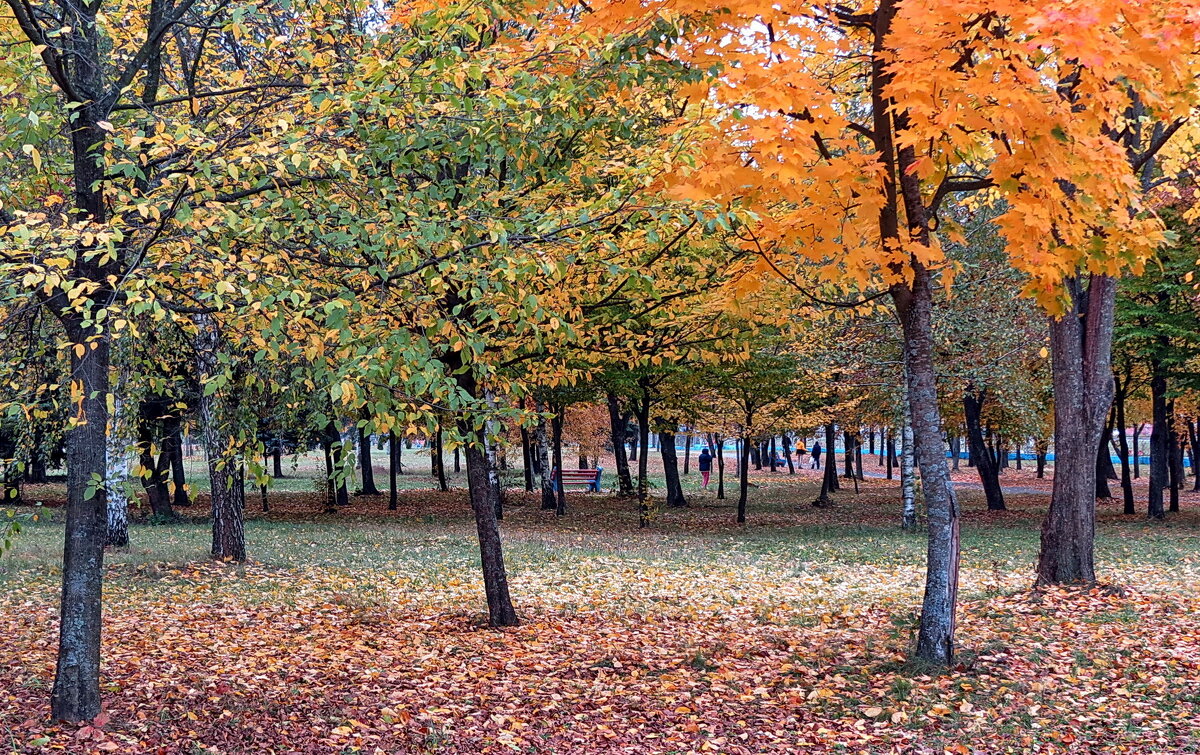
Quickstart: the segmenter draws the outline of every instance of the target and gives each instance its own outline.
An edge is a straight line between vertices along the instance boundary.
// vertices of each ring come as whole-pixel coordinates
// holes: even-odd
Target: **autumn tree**
[[[939,240],[956,236],[944,203],[958,194],[985,191],[1006,205],[998,220],[1012,264],[1031,276],[1026,289],[1056,315],[1052,341],[1060,396],[1056,430],[1062,465],[1045,531],[1041,581],[1091,580],[1091,520],[1079,507],[1090,504],[1095,454],[1107,409],[1107,334],[1111,332],[1111,274],[1146,257],[1162,237],[1158,220],[1145,216],[1135,175],[1162,140],[1146,139],[1133,157],[1118,135],[1141,122],[1127,116],[1136,99],[1168,122],[1188,113],[1197,22],[1186,4],[1124,4],[985,7],[974,1],[901,3],[890,0],[846,6],[805,2],[741,4],[732,9],[698,0],[682,3],[602,4],[594,22],[607,30],[645,23],[647,18],[687,17],[693,24],[670,53],[696,67],[721,71],[709,89],[694,92],[717,111],[704,117],[717,124],[695,172],[685,172],[678,185],[679,194],[754,212],[746,245],[760,254],[764,275],[799,264],[857,288],[886,287],[904,330],[908,396],[929,519],[928,573],[916,655],[943,665],[953,658],[958,565],[958,508],[942,444],[932,329],[933,282],[945,263]],[[1091,297],[1093,325],[1073,318]]]

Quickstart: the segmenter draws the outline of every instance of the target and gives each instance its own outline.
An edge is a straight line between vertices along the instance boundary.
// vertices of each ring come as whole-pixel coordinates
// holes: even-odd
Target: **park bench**
[[[552,470],[552,478],[556,484],[556,489],[561,489],[565,486],[574,485],[581,485],[591,492],[600,492],[600,480],[604,468],[591,469],[563,470],[560,481],[559,469]]]

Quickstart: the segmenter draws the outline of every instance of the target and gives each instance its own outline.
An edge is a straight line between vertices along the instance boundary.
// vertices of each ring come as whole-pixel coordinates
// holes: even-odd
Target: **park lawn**
[[[733,503],[695,492],[690,510],[660,510],[650,530],[639,530],[632,502],[603,496],[571,495],[565,519],[537,510],[533,497],[513,493],[503,527],[511,585],[523,625],[506,631],[487,630],[472,522],[463,492],[405,491],[398,512],[386,512],[386,498],[356,498],[348,510],[323,515],[317,493],[276,494],[269,515],[249,511],[246,566],[207,561],[208,529],[203,521],[131,527],[131,548],[108,555],[104,676],[106,720],[82,729],[48,726],[62,529],[55,512],[25,531],[0,563],[0,742],[12,752],[311,753],[406,753],[977,752],[1192,752],[1200,750],[1200,523],[1193,496],[1164,524],[1122,517],[1113,503],[1101,506],[1098,557],[1106,588],[1030,592],[1043,495],[1014,496],[1010,513],[987,513],[979,493],[965,489],[959,665],[945,673],[904,663],[922,587],[924,538],[898,531],[895,488],[868,479],[861,494],[841,493],[833,510],[812,509],[813,479],[757,475],[746,528],[733,525]]]

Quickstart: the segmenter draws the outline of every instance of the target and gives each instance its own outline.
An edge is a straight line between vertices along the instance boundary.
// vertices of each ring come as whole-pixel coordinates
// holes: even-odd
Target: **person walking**
[[[796,463],[800,468],[804,468],[804,458],[807,453],[807,449],[802,439],[799,439],[795,448],[796,458],[797,456]]]
[[[698,469],[701,474],[702,480],[702,489],[707,490],[709,484],[713,457],[710,453],[708,447],[702,449],[698,459]]]
[[[820,462],[821,464],[822,447],[819,441],[816,441],[812,449],[812,469],[821,469]]]

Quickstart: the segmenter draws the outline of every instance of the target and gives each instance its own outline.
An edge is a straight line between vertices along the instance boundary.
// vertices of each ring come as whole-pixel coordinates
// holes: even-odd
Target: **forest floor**
[[[1104,587],[1092,590],[1030,590],[1046,495],[1010,494],[1008,512],[986,512],[981,492],[964,488],[958,664],[947,672],[907,663],[923,584],[924,537],[899,531],[896,483],[872,478],[836,495],[833,509],[814,509],[815,471],[796,475],[755,473],[747,526],[733,524],[734,501],[698,491],[695,473],[685,479],[692,507],[659,511],[651,528],[639,531],[635,503],[606,495],[570,494],[566,518],[538,510],[533,496],[512,492],[503,527],[511,589],[523,623],[518,629],[487,630],[474,534],[464,491],[430,492],[428,475],[411,475],[396,512],[386,511],[387,497],[355,497],[348,509],[326,515],[311,482],[270,493],[271,512],[263,515],[248,495],[248,565],[218,564],[207,559],[208,530],[199,504],[177,525],[134,524],[129,548],[107,554],[103,682],[105,713],[90,726],[49,725],[62,533],[55,485],[28,494],[51,505],[0,560],[0,752],[227,753],[974,753],[1081,752],[1182,753],[1200,751],[1200,496],[1184,494],[1182,511],[1159,523],[1120,515],[1120,503],[1099,504],[1097,558]]]

